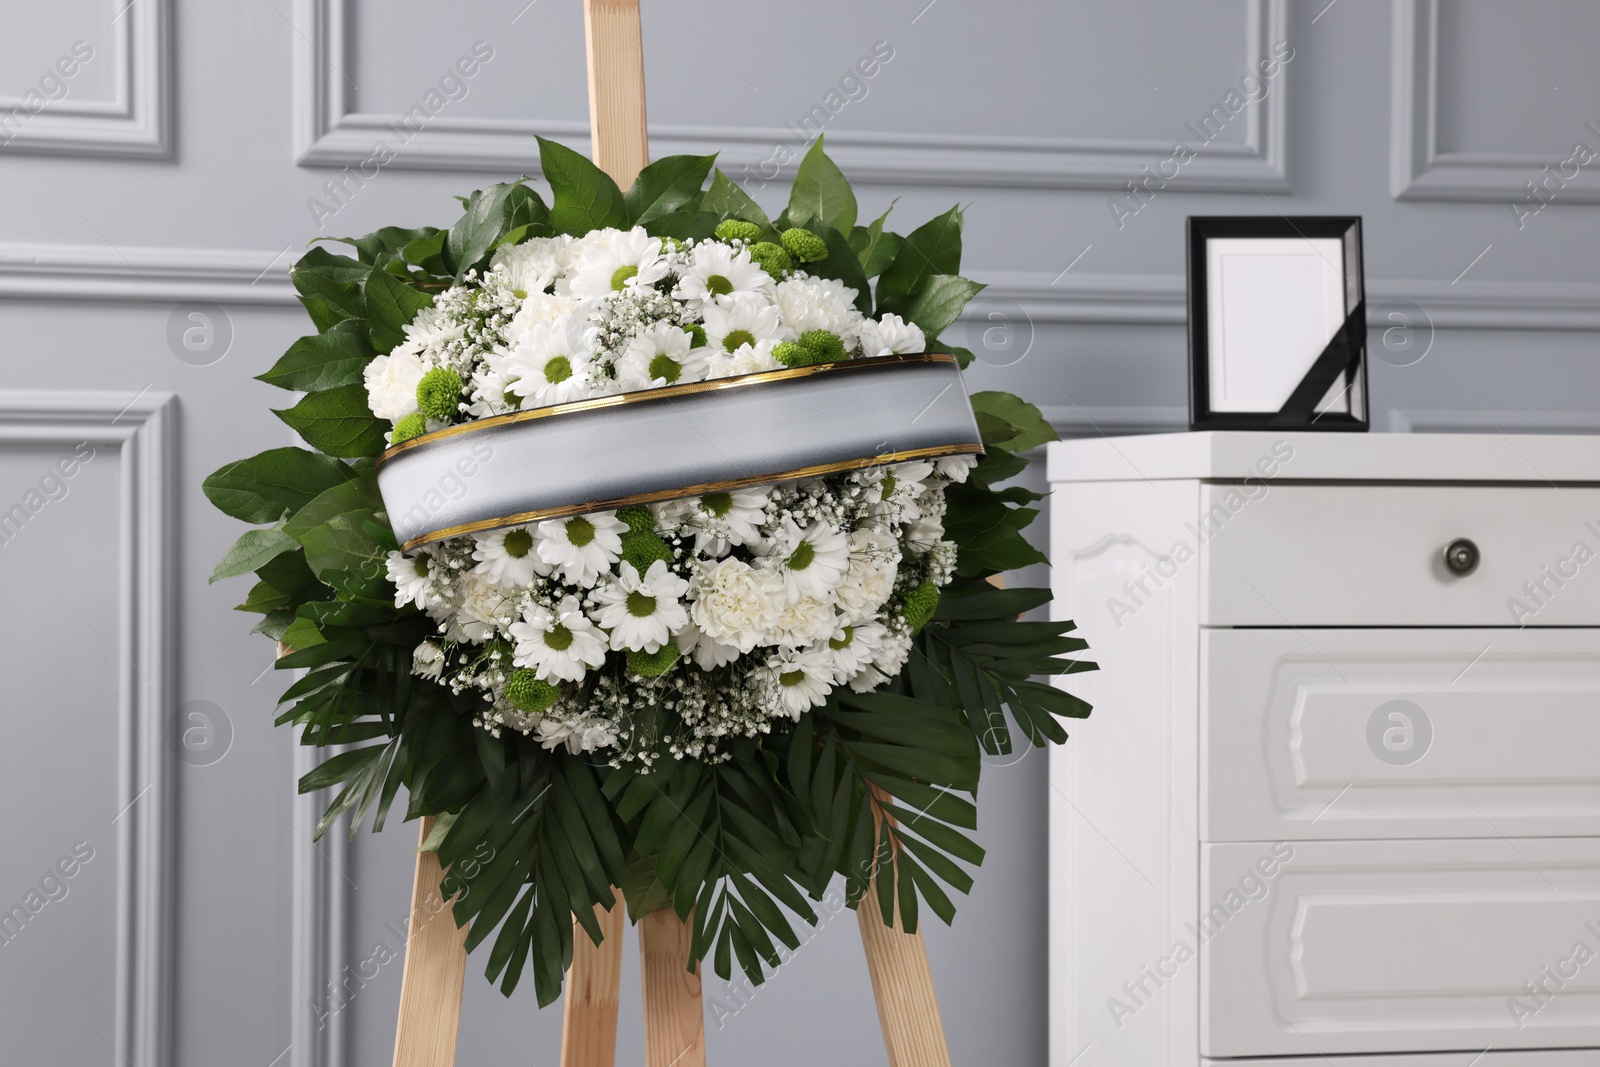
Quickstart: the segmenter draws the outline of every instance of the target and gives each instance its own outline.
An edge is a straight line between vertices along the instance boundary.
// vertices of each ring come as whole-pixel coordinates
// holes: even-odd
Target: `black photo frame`
[[[1190,370],[1190,424],[1192,430],[1260,430],[1367,431],[1369,423],[1361,218],[1336,216],[1188,217],[1187,281]]]

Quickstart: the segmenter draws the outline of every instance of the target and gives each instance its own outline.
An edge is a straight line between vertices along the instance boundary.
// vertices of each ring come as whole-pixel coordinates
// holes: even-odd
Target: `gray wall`
[[[0,542],[0,646],[9,654],[0,753],[0,909],[22,904],[31,917],[0,946],[0,1014],[9,1048],[30,1062],[283,1065],[387,1064],[398,992],[397,923],[405,915],[412,828],[310,846],[311,805],[292,796],[299,760],[287,732],[274,730],[270,647],[230,611],[245,583],[208,588],[204,576],[239,528],[203,502],[198,481],[222,461],[286,442],[271,390],[249,380],[310,325],[293,302],[284,270],[312,237],[450,219],[453,194],[534,168],[533,131],[582,144],[587,129],[577,0],[492,0],[470,5],[364,0],[132,0],[63,0],[15,9],[0,40],[0,98],[23,110],[0,133],[0,344],[0,510],[23,504],[29,520]],[[1390,431],[1600,428],[1595,332],[1600,326],[1600,162],[1566,165],[1579,141],[1600,151],[1599,7],[1573,2],[1377,2],[983,3],[962,0],[736,4],[646,3],[645,27],[656,153],[711,148],[771,206],[760,177],[794,150],[791,123],[822,105],[830,145],[871,209],[910,225],[957,201],[969,204],[968,274],[992,284],[968,325],[977,383],[1032,397],[1067,434],[1180,428],[1185,394],[1181,228],[1186,213],[1356,213],[1365,217],[1372,314],[1374,424]],[[990,856],[953,929],[929,927],[928,939],[957,1063],[1042,1064],[1045,1045],[1045,765],[1033,753],[984,778],[982,839]],[[721,1063],[884,1063],[853,916],[834,917],[745,1007],[713,980],[712,1058]],[[560,1015],[490,990],[472,962],[463,1019],[462,1063],[554,1063]],[[387,126],[479,39],[492,44],[494,59],[402,147]],[[1139,199],[1122,198],[1130,181],[1171,173],[1174,144],[1217,107],[1211,144]],[[345,966],[377,974],[327,1019],[312,1009]],[[1227,96],[1282,41],[1294,55],[1247,103]],[[636,969],[625,984],[624,1062],[640,1059]],[[894,55],[862,88],[839,80],[881,40]],[[361,183],[352,178],[381,139],[398,155]],[[81,40],[94,52],[59,83],[48,74]],[[1544,180],[1542,210],[1514,206],[1528,180]]]

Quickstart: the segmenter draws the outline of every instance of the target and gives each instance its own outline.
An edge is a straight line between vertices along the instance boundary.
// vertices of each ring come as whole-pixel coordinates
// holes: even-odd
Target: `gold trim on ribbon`
[[[617,508],[701,495],[802,478],[814,477],[910,460],[959,455],[983,455],[982,445],[963,445],[935,446],[880,454],[872,457],[840,461],[791,470],[632,495],[625,497],[550,508],[481,520],[435,531],[408,540],[400,547],[405,551],[435,541],[494,528]],[[943,357],[953,362],[955,357]],[[794,370],[812,370],[808,367]]]
[[[919,353],[870,357],[748,374],[604,396],[511,413],[448,426],[389,447],[375,461],[374,470],[399,454],[448,437],[539,419],[642,402],[674,399],[680,397],[771,382],[778,382],[827,373],[839,373],[902,364],[959,364],[955,356],[941,353]],[[587,505],[581,510],[599,510],[596,505]]]

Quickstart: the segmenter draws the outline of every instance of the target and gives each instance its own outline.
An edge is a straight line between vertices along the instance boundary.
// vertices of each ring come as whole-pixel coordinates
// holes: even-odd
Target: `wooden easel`
[[[393,1067],[454,1067],[465,964],[465,929],[458,929],[439,889],[443,873],[433,852],[418,852]],[[639,0],[584,0],[593,158],[624,190],[648,161],[648,149]],[[898,926],[885,926],[870,887],[857,913],[890,1067],[951,1067],[922,934],[907,935]],[[644,916],[639,923],[647,1067],[706,1067],[706,1051],[700,974],[688,968],[691,930],[669,907]],[[575,922],[574,957],[565,990],[561,1067],[614,1067],[625,910],[620,891],[612,908],[595,910],[605,937],[598,947]],[[426,841],[434,820],[423,819],[419,841]]]

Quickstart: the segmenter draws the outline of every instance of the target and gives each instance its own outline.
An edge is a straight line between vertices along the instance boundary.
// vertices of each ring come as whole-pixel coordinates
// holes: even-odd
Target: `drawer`
[[[1208,484],[1201,487],[1199,517],[1189,534],[1201,557],[1201,623],[1216,626],[1323,626],[1352,625],[1501,626],[1600,625],[1600,489],[1521,486],[1253,485]],[[1471,573],[1457,577],[1444,566],[1443,549],[1457,538],[1468,538],[1479,548],[1479,563]]]
[[[1356,838],[1549,836],[1600,834],[1600,629],[1217,629],[1201,633],[1201,838],[1212,841]]]
[[[1213,1057],[1298,1056],[1315,1063],[1317,1054],[1390,1053],[1504,1049],[1585,1048],[1600,1046],[1600,839],[1498,838],[1473,840],[1252,843],[1203,845],[1200,942],[1202,1055]],[[1526,984],[1542,982],[1554,992],[1534,999]]]

